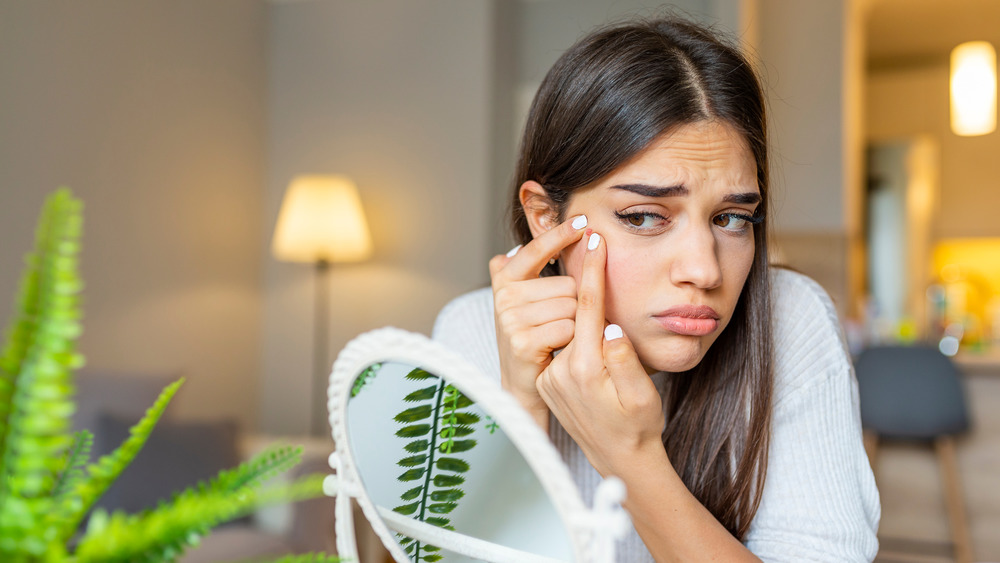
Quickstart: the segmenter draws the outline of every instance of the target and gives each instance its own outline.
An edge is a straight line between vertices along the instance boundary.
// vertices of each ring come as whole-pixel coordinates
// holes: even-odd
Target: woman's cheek
[[[648,264],[642,266],[642,261],[637,259],[625,248],[613,246],[610,241],[607,247],[608,255],[606,268],[605,293],[605,301],[606,317],[610,322],[618,324],[626,323],[629,318],[641,313],[635,310],[643,300],[640,292],[644,284],[643,271],[648,269]]]

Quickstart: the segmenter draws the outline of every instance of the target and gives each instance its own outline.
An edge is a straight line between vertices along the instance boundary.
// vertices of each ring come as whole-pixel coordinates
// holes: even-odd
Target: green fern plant
[[[261,487],[264,482],[300,462],[301,447],[273,446],[234,469],[223,471],[210,481],[185,490],[155,508],[136,514],[94,510],[81,537],[76,537],[81,523],[99,498],[138,454],[183,380],[168,385],[140,421],[130,429],[130,436],[115,451],[92,462],[89,456],[94,437],[87,431],[70,434],[70,418],[74,409],[72,372],[83,363],[74,345],[81,332],[79,295],[82,285],[77,271],[82,227],[82,203],[63,188],[46,199],[39,221],[34,251],[28,255],[13,317],[0,358],[0,561],[15,563],[156,562],[173,561],[219,523],[246,515],[267,504],[322,496],[322,475],[308,476],[280,486]],[[332,556],[312,554],[281,559],[285,563],[313,563],[338,561]]]
[[[432,374],[417,367],[405,376],[408,380],[425,382],[429,385],[408,394],[403,401],[418,404],[402,411],[393,418],[396,422],[405,425],[396,432],[396,436],[413,440],[406,444],[404,457],[396,463],[405,470],[397,479],[417,485],[401,494],[402,504],[392,509],[398,513],[449,530],[454,530],[448,515],[454,510],[465,493],[461,488],[465,481],[464,474],[471,469],[467,461],[455,455],[473,449],[477,440],[468,437],[474,432],[473,426],[480,421],[479,415],[468,410],[475,403],[456,388]],[[400,535],[399,543],[414,563],[439,561],[443,557],[439,554],[440,548]]]

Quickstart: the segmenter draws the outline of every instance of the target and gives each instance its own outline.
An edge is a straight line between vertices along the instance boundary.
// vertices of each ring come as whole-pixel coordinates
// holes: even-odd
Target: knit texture
[[[879,497],[862,442],[857,384],[836,313],[825,291],[808,277],[787,270],[771,269],[775,361],[775,397],[768,466],[761,504],[743,543],[763,561],[783,562],[822,561],[837,562],[874,560],[878,547],[876,534],[880,513]],[[439,313],[432,337],[453,349],[499,383],[500,375],[493,311],[492,293],[488,287],[456,298]],[[588,507],[601,478],[576,444],[553,416],[550,420],[550,437],[567,465]],[[617,545],[617,562],[629,563],[654,562],[634,528]],[[653,381],[662,389],[662,374],[656,374]]]

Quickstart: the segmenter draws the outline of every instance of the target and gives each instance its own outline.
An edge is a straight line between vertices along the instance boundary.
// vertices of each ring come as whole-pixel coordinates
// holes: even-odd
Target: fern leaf
[[[172,561],[182,555],[187,548],[196,544],[213,527],[224,522],[247,515],[260,507],[281,502],[294,502],[322,496],[322,482],[325,476],[321,474],[313,474],[293,482],[256,491],[251,485],[232,491],[192,487],[175,496],[172,501],[147,512],[135,515],[118,512],[109,515],[99,510],[91,519],[75,554],[77,563],[144,562]]]
[[[89,460],[94,438],[92,433],[87,430],[81,430],[73,435],[73,440],[72,444],[64,456],[62,470],[53,489],[53,497],[57,500],[65,496],[83,477],[83,468]]]
[[[423,487],[420,486],[409,489],[400,496],[401,500],[405,501],[409,501],[414,499],[418,497],[422,494]]]
[[[60,508],[66,516],[60,520],[58,535],[65,541],[72,535],[88,511],[120,474],[132,461],[142,448],[170,401],[184,382],[183,377],[164,388],[154,403],[146,412],[142,419],[129,430],[129,436],[118,448],[89,465],[86,470],[86,477],[78,480],[70,495]]]
[[[464,484],[465,478],[459,475],[442,475],[438,474],[432,479],[435,486],[444,488],[449,487],[455,487]]]
[[[364,369],[360,376],[357,379],[352,387],[351,397],[357,396],[361,391],[377,374],[382,365],[381,363],[376,363]]]
[[[408,423],[426,419],[431,416],[433,407],[433,405],[427,405],[425,404],[405,410],[396,415],[395,420],[401,423]]]
[[[445,514],[449,513],[457,507],[457,503],[453,502],[449,502],[447,503],[440,503],[430,504],[427,508],[429,512],[437,514]]]
[[[241,464],[237,468],[230,470],[224,470],[210,483],[210,488],[219,491],[233,491],[248,486],[256,486],[270,478],[295,466],[300,462],[303,449],[298,447],[275,445],[266,449],[249,460]]]
[[[413,453],[421,452],[427,450],[429,446],[429,442],[426,440],[417,440],[412,442],[411,442],[404,446],[404,450],[408,452]]]
[[[71,442],[68,432],[73,406],[71,372],[83,362],[75,350],[75,342],[80,333],[78,296],[81,286],[78,275],[79,238],[82,230],[81,204],[67,189],[60,189],[47,198],[40,215],[34,251],[28,255],[19,290],[15,312],[6,333],[7,338],[0,356],[0,539],[0,560],[19,559],[29,554],[35,556],[45,550],[46,522],[52,507],[51,494],[63,465],[63,453]]]
[[[431,385],[431,386],[417,390],[405,396],[403,400],[406,402],[412,402],[429,400],[434,398],[437,392],[438,386],[436,385]]]
[[[423,436],[431,432],[432,428],[429,424],[419,424],[415,425],[407,426],[395,432],[397,437],[406,438]]]
[[[469,464],[465,461],[458,458],[451,458],[446,457],[440,458],[436,461],[436,467],[441,470],[462,473],[467,472],[470,468]]]

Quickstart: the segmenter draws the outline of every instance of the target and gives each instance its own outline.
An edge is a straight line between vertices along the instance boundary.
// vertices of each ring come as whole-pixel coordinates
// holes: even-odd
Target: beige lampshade
[[[951,78],[950,82],[951,100],[951,125],[954,133],[963,136],[973,136],[991,133],[996,129],[997,111],[997,84],[996,53],[994,47],[987,41],[973,41],[958,45],[951,53]]]
[[[364,260],[371,255],[372,248],[371,239],[355,184],[347,177],[336,175],[323,176],[310,175],[295,177],[287,189],[279,214],[271,248],[276,258],[287,261],[304,262],[344,262]]]

